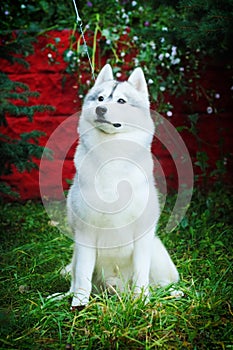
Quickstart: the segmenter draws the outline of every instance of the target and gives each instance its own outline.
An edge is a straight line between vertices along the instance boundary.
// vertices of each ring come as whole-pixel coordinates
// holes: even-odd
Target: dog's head
[[[153,134],[153,123],[150,116],[148,92],[146,81],[143,72],[141,68],[136,68],[132,73],[127,81],[121,82],[114,80],[111,66],[107,63],[99,73],[94,85],[85,98],[82,113],[82,119],[84,120],[100,131],[109,134],[113,134],[134,131],[139,128],[149,129]]]

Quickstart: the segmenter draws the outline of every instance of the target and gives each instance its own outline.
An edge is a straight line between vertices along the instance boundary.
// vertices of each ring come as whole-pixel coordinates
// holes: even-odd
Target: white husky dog
[[[120,82],[114,80],[111,66],[108,64],[103,67],[97,78],[93,87],[85,98],[78,129],[80,137],[74,160],[77,172],[68,194],[67,206],[68,210],[68,220],[74,235],[74,251],[71,267],[72,281],[69,293],[73,295],[72,307],[82,307],[88,303],[91,292],[105,288],[114,291],[124,291],[130,286],[136,295],[143,293],[147,300],[149,293],[149,286],[165,286],[178,281],[179,277],[177,270],[163,244],[155,234],[155,230],[160,213],[158,197],[153,178],[153,162],[150,148],[154,132],[154,124],[150,115],[150,110],[147,85],[141,68],[136,68],[130,76],[128,81]]]

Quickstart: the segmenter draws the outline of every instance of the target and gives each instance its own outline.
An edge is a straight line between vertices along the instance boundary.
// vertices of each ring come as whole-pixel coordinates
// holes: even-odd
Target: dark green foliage
[[[181,19],[177,28],[178,35],[183,39],[184,39],[188,46],[194,49],[204,50],[204,53],[211,54],[215,54],[219,55],[227,51],[233,53],[232,39],[233,21],[233,2],[230,0],[221,0],[223,1],[213,0],[204,1],[198,0],[179,0],[178,12],[181,14]]]
[[[7,124],[6,116],[10,114],[14,116],[27,116],[31,122],[35,112],[43,112],[47,110],[54,110],[53,106],[41,105],[35,105],[29,106],[28,104],[30,97],[37,97],[40,95],[36,92],[32,92],[27,85],[23,83],[10,80],[6,74],[0,72],[0,125],[6,126]],[[14,103],[18,100],[22,101],[26,104],[19,104]]]
[[[71,20],[72,23],[75,17],[74,14],[73,4],[72,1],[62,1],[52,0],[48,1],[44,0],[32,0],[28,1],[20,0],[13,2],[9,0],[5,0],[5,1],[1,3],[2,21],[1,30],[7,31],[11,31],[16,29],[22,29],[26,30],[30,32],[37,32],[47,28],[53,27],[57,27],[66,28],[69,24]]]
[[[29,171],[33,169],[33,168],[37,168],[37,164],[33,160],[34,157],[40,159],[45,149],[44,147],[38,145],[38,138],[45,133],[38,131],[34,130],[34,131],[26,133],[21,134],[19,139],[13,139],[6,136],[0,134],[1,139],[0,148],[1,155],[2,155],[0,163],[0,175],[8,175],[12,173],[12,166],[14,165],[20,172]],[[51,152],[47,151],[47,156],[51,156]]]
[[[4,59],[12,63],[18,62],[19,63],[26,67],[29,67],[27,61],[22,58],[25,57],[33,53],[33,48],[32,44],[36,41],[34,37],[27,34],[26,32],[22,31],[17,32],[17,34],[12,32],[12,29],[9,33],[5,33],[1,28],[0,34],[3,35],[1,39],[3,41],[2,42],[0,46],[0,55],[1,59]],[[21,55],[23,56],[21,58],[17,56],[16,55],[16,54]]]
[[[208,54],[222,54],[225,52],[232,52],[233,8],[233,2],[230,0],[212,0],[204,1],[200,0],[154,1],[151,0],[146,2],[138,1],[133,5],[131,4],[136,2],[122,0],[122,1],[109,0],[107,8],[105,0],[78,1],[76,0],[77,6],[84,23],[94,24],[97,14],[100,14],[102,23],[105,28],[111,28],[125,24],[121,17],[120,11],[124,9],[126,13],[131,12],[130,17],[132,22],[128,23],[132,30],[145,37],[146,40],[155,39],[155,32],[152,24],[161,23],[161,18],[167,13],[170,23],[169,28],[172,32],[173,44],[180,40],[192,50],[203,50]],[[62,28],[71,27],[75,19],[75,13],[72,1],[40,0],[40,1],[33,0],[29,2],[22,0],[13,3],[8,0],[1,3],[2,21],[1,31],[10,31],[13,29],[25,29],[28,31],[36,32],[53,27]],[[142,5],[145,10],[143,13],[137,10]],[[151,26],[145,27],[144,22],[149,22]],[[167,25],[167,19],[165,25]]]
[[[44,150],[44,147],[40,146],[38,142],[40,136],[45,135],[41,131],[33,130],[35,131],[22,133],[17,140],[4,133],[0,133],[0,151],[1,155],[0,162],[0,175],[7,175],[11,174],[13,170],[13,165],[19,172],[29,171],[37,166],[34,160],[35,158],[40,159]],[[0,125],[3,129],[7,127],[8,123],[7,118],[25,116],[32,122],[34,113],[54,110],[53,106],[41,105],[30,105],[30,98],[39,96],[38,92],[32,92],[26,84],[17,81],[13,81],[5,74],[0,72]],[[5,37],[4,45],[0,47],[0,57],[13,63],[16,62],[23,64],[27,67],[27,63],[22,57],[21,59],[15,56],[15,54],[32,53],[33,49],[32,44],[32,39],[24,35],[24,39],[21,34],[15,38],[12,34]],[[0,192],[6,194],[11,195],[15,194],[7,183],[1,183],[0,188]],[[47,149],[47,156],[52,155]]]

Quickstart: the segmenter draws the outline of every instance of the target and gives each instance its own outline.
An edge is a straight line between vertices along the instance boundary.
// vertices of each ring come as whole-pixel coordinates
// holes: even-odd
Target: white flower
[[[165,54],[166,59],[167,58],[171,55],[167,52]]]
[[[206,109],[208,114],[212,114],[213,112],[213,108],[210,106],[208,106],[207,109]]]
[[[215,96],[216,99],[220,99],[220,94],[218,93],[216,93]]]
[[[177,54],[177,47],[176,46],[172,46],[172,50],[171,55],[174,56]]]
[[[163,86],[160,86],[159,90],[160,88],[160,92],[161,90],[162,92],[166,90],[167,89]]]
[[[133,36],[133,40],[136,41],[138,40],[138,36]]]
[[[125,19],[123,18],[128,19],[128,15],[125,13],[122,14],[122,19]]]
[[[52,58],[52,54],[50,53],[48,53],[48,58],[52,59],[50,58]]]
[[[90,80],[86,80],[86,84],[89,85],[90,85],[91,81]]]
[[[80,93],[79,98],[82,99],[83,97],[82,93],[81,95]]]
[[[171,117],[173,115],[172,111],[167,111],[167,113],[166,113],[168,117]]]
[[[69,52],[68,50],[66,54],[67,58],[69,58],[74,54],[72,50],[69,50]]]
[[[109,39],[107,39],[106,42],[107,45],[110,45],[111,44],[111,40]]]
[[[177,58],[173,59],[172,57],[171,62],[171,64],[175,65],[180,63],[180,58]]]
[[[124,57],[125,56],[125,52],[121,52],[121,57]]]
[[[165,39],[163,36],[160,40],[161,43],[164,43]]]
[[[184,67],[180,67],[179,69],[180,71],[184,71]]]
[[[149,85],[153,84],[153,80],[151,79],[149,79],[148,82]]]
[[[153,50],[155,50],[156,46],[157,45],[153,42],[155,41],[150,41],[150,45]]]
[[[158,57],[160,61],[162,61],[164,57],[164,54],[162,52]]]
[[[162,31],[168,31],[168,28],[164,26],[163,28],[162,26]]]
[[[116,75],[116,77],[119,77],[117,78],[121,77],[122,74],[119,72],[117,72]]]
[[[137,2],[136,1],[132,1],[132,3],[131,3],[134,8],[137,4]]]

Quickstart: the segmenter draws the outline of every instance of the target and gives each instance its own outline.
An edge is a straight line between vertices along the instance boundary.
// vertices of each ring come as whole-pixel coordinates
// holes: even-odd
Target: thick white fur
[[[78,129],[80,137],[74,160],[77,172],[69,192],[67,203],[69,223],[74,233],[74,250],[71,269],[72,279],[70,291],[73,295],[72,307],[85,305],[88,303],[91,291],[95,292],[104,288],[111,290],[126,290],[130,285],[136,295],[142,292],[148,298],[149,286],[164,286],[178,281],[179,277],[177,270],[163,244],[155,234],[156,225],[160,215],[158,198],[153,178],[153,163],[150,148],[154,131],[154,125],[150,115],[147,85],[142,70],[136,67],[128,80],[117,85],[113,79],[112,68],[107,63],[99,74],[94,86],[87,95],[84,103]],[[96,106],[106,106],[106,123],[96,122],[97,117]],[[98,100],[100,95],[104,97],[103,101]],[[124,99],[125,103],[119,103],[119,99]]]

